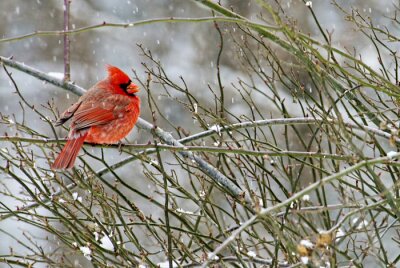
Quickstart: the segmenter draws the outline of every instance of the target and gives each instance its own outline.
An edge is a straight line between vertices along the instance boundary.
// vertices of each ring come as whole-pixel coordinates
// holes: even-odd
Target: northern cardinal
[[[116,143],[125,137],[133,128],[140,114],[140,99],[136,94],[139,90],[138,86],[132,82],[128,76],[118,68],[108,64],[108,77],[96,84],[80,97],[79,100],[63,113],[55,125],[58,126],[71,119],[70,131],[67,140],[66,144],[57,158],[50,168],[55,169],[67,169],[72,168],[79,151],[85,141],[93,143],[104,144]]]

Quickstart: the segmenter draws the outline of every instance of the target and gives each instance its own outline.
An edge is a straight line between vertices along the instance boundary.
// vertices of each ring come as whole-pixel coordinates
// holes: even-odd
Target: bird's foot
[[[124,145],[120,140],[118,143],[118,150],[121,154],[122,152],[122,148]]]

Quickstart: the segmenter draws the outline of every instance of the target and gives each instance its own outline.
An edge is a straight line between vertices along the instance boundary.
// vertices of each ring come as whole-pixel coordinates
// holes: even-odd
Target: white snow
[[[169,263],[168,261],[164,261],[166,262],[159,263],[156,265],[160,268],[170,268]],[[172,267],[174,268],[179,266],[177,265],[173,262],[173,263]]]
[[[391,151],[389,152],[388,152],[386,156],[391,159],[395,157],[398,153],[399,152]]]
[[[98,241],[99,239],[99,233],[97,232],[93,232],[93,233],[95,237],[95,241]]]
[[[202,191],[199,191],[199,194],[200,198],[204,198],[206,196],[206,192],[204,190],[200,190]]]
[[[212,259],[216,261],[220,260],[219,259],[219,257],[218,256],[214,256]],[[210,259],[212,257],[212,253],[207,253],[207,258]]]
[[[345,233],[342,228],[340,228],[337,230],[336,237],[336,241],[340,239],[345,236]]]
[[[209,129],[214,131],[218,133],[219,136],[221,136],[221,131],[222,127],[219,125],[214,125],[209,128]]]
[[[264,207],[264,203],[262,198],[258,198],[258,202],[260,207]]]
[[[59,72],[49,72],[47,73],[48,75],[61,80],[64,79],[64,74]]]
[[[186,211],[181,208],[177,208],[176,211],[177,213],[190,215],[194,215],[195,213],[190,211]]]
[[[114,245],[113,245],[111,240],[110,237],[105,234],[104,235],[101,239],[100,242],[100,246],[103,248],[107,250],[114,251]]]
[[[82,197],[78,196],[78,193],[76,192],[75,191],[72,195],[74,201],[82,202],[83,201]]]
[[[364,228],[370,223],[366,220],[363,220],[359,222],[359,219],[358,218],[354,218],[352,222],[353,224],[354,225],[358,223],[358,224],[355,228],[359,230]]]
[[[151,160],[149,164],[151,165],[158,166],[159,165],[158,161],[154,160]]]
[[[253,251],[248,251],[247,254],[250,258],[252,258],[256,257],[256,253]]]
[[[91,259],[91,254],[92,252],[90,248],[86,246],[85,247],[81,247],[79,248],[82,253],[83,253],[84,257],[86,257],[90,262],[92,258]]]
[[[307,248],[314,248],[314,244],[309,240],[302,240],[301,239],[300,244]]]
[[[305,256],[304,256],[300,258],[302,263],[305,265],[307,265],[309,261],[309,258]]]

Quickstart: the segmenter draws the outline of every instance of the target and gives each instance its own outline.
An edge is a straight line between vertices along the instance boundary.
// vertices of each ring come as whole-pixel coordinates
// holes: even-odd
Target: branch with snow
[[[193,161],[197,164],[199,168],[219,185],[221,186],[235,198],[240,199],[245,198],[247,205],[251,204],[250,196],[237,186],[217,169],[205,161],[200,157],[191,152],[181,151],[180,153],[183,157]],[[82,95],[85,91],[84,89],[71,82],[65,82],[38,70],[19,62],[0,56],[0,62],[6,65],[28,74],[39,79],[72,92],[78,95]],[[183,144],[175,139],[170,133],[166,132],[160,128],[155,126],[140,117],[137,122],[137,126],[143,129],[150,131],[164,142],[167,144],[180,147],[183,147]]]

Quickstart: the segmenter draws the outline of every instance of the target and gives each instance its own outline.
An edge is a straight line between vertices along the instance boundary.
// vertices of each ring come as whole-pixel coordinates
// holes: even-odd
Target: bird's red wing
[[[109,123],[117,118],[121,114],[126,110],[129,105],[130,100],[125,97],[121,95],[114,95],[107,98],[102,101],[98,101],[82,103],[79,107],[74,114],[72,123],[71,127],[77,131],[83,129],[93,126],[103,125]]]
[[[77,131],[83,129],[93,126],[104,125],[115,119],[115,117],[113,109],[108,109],[97,106],[92,107],[91,103],[90,105],[82,105],[75,113],[73,117],[73,121],[71,127]]]

